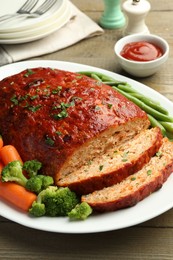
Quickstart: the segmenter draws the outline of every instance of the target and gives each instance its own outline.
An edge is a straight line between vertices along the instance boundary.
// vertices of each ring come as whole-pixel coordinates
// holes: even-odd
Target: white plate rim
[[[46,29],[46,30],[41,31],[36,34],[29,36],[22,37],[18,38],[0,39],[0,43],[3,44],[16,44],[27,43],[31,42],[44,38],[57,31],[61,28],[70,20],[71,14],[71,9],[67,9],[63,16],[58,18],[54,23],[49,25]],[[59,23],[59,24],[57,23],[58,21]]]
[[[133,207],[112,212],[90,216],[86,221],[69,221],[69,219],[65,217],[57,217],[53,218],[47,217],[37,218],[33,218],[2,201],[0,201],[0,215],[5,218],[24,226],[39,230],[59,233],[78,234],[93,233],[111,231],[130,227],[142,223],[160,215],[167,211],[173,207],[173,202],[172,198],[173,194],[172,184],[173,180],[173,175],[171,175],[167,181],[159,191],[155,192]],[[148,86],[126,77],[103,69],[92,66],[76,63],[63,61],[49,60],[33,60],[31,61],[25,61],[6,65],[0,68],[0,80],[8,76],[18,73],[24,69],[38,67],[49,67],[76,72],[77,71],[96,71],[107,75],[113,77],[118,80],[126,81],[139,91],[147,96],[151,97],[151,96],[161,103],[170,113],[173,108],[173,103],[165,97]]]

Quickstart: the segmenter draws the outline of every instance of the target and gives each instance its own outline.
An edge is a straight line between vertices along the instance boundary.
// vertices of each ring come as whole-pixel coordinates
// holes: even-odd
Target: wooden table
[[[46,232],[32,229],[22,226],[0,217],[0,259],[64,259],[62,260],[72,259],[76,260],[101,259],[111,260],[115,259],[120,260],[141,259],[152,260],[157,259],[164,260],[173,259],[173,209],[158,217],[136,226],[125,229],[103,233],[75,235],[62,234]],[[86,64],[95,66],[128,76],[124,71],[122,71],[117,63],[113,53],[113,47],[118,38],[122,36],[122,30],[106,30],[103,35],[82,41],[66,49],[41,57],[37,57],[40,59],[61,60]],[[168,42],[170,46],[170,55],[168,61],[157,74],[147,78],[137,80],[147,85],[161,93],[173,101],[173,29],[173,5],[172,0],[150,0],[152,8],[146,20],[151,33],[164,37]],[[101,14],[103,10],[103,2],[100,0],[86,0],[84,1],[76,0],[71,1],[96,22],[100,19]]]

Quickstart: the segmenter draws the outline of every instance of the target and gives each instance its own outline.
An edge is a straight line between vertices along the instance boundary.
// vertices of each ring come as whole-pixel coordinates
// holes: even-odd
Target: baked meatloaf
[[[134,205],[155,191],[162,187],[162,185],[167,179],[173,170],[173,142],[171,142],[165,137],[162,145],[156,154],[141,170],[134,174],[128,177],[121,182],[117,184],[89,194],[82,196],[82,201],[84,201],[91,205],[94,210],[102,212],[110,211],[114,211],[123,208],[129,207]]]
[[[160,130],[158,127],[144,130],[134,137],[119,147],[110,150],[106,153],[100,156],[95,158],[91,161],[77,170],[65,177],[59,181],[59,185],[64,187],[68,186],[72,190],[80,194],[86,194],[112,185],[122,181],[124,179],[130,175],[141,169],[151,158],[159,149],[162,143],[162,135]]]
[[[3,79],[0,83],[0,130],[5,144],[11,144],[16,147],[24,161],[33,159],[37,159],[43,163],[43,173],[54,177],[56,184],[62,179],[99,155],[105,153],[107,150],[119,145],[130,139],[143,130],[148,128],[150,123],[145,112],[110,87],[85,76],[76,73],[49,68],[35,68],[28,69],[17,74]]]

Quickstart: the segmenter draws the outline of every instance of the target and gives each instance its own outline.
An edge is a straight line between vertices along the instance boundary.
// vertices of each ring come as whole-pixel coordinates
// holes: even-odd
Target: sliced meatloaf
[[[82,196],[82,201],[89,203],[94,210],[102,212],[107,211],[112,211],[127,207],[132,206],[146,197],[155,191],[162,187],[162,185],[167,179],[173,170],[173,142],[170,142],[168,139],[164,138],[163,143],[161,147],[154,157],[152,157],[148,164],[145,165],[141,170],[134,174],[128,177],[120,183],[89,194]]]
[[[151,128],[143,131],[137,135],[132,139],[120,146],[110,150],[101,156],[87,162],[84,166],[65,177],[61,179],[58,183],[59,186],[67,186],[78,193],[82,194],[86,194],[120,182],[128,176],[141,169],[145,163],[147,163],[153,155],[157,152],[161,145],[162,141],[162,136],[161,132],[159,128]]]
[[[66,176],[97,156],[135,136],[136,134],[149,127],[149,121],[145,112],[110,87],[85,76],[76,73],[49,68],[35,68],[23,71],[15,75],[3,79],[0,83],[0,128],[5,144],[12,144],[16,147],[24,161],[32,159],[37,159],[43,163],[43,174],[52,175],[57,183]]]

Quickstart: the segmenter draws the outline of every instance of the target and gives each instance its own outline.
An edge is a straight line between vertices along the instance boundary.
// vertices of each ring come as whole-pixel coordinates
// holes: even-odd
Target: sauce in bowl
[[[163,52],[161,48],[156,45],[155,44],[144,41],[141,41],[137,42],[132,42],[125,45],[120,53],[122,57],[123,57],[129,60],[137,61],[142,62],[155,60],[163,55]]]

